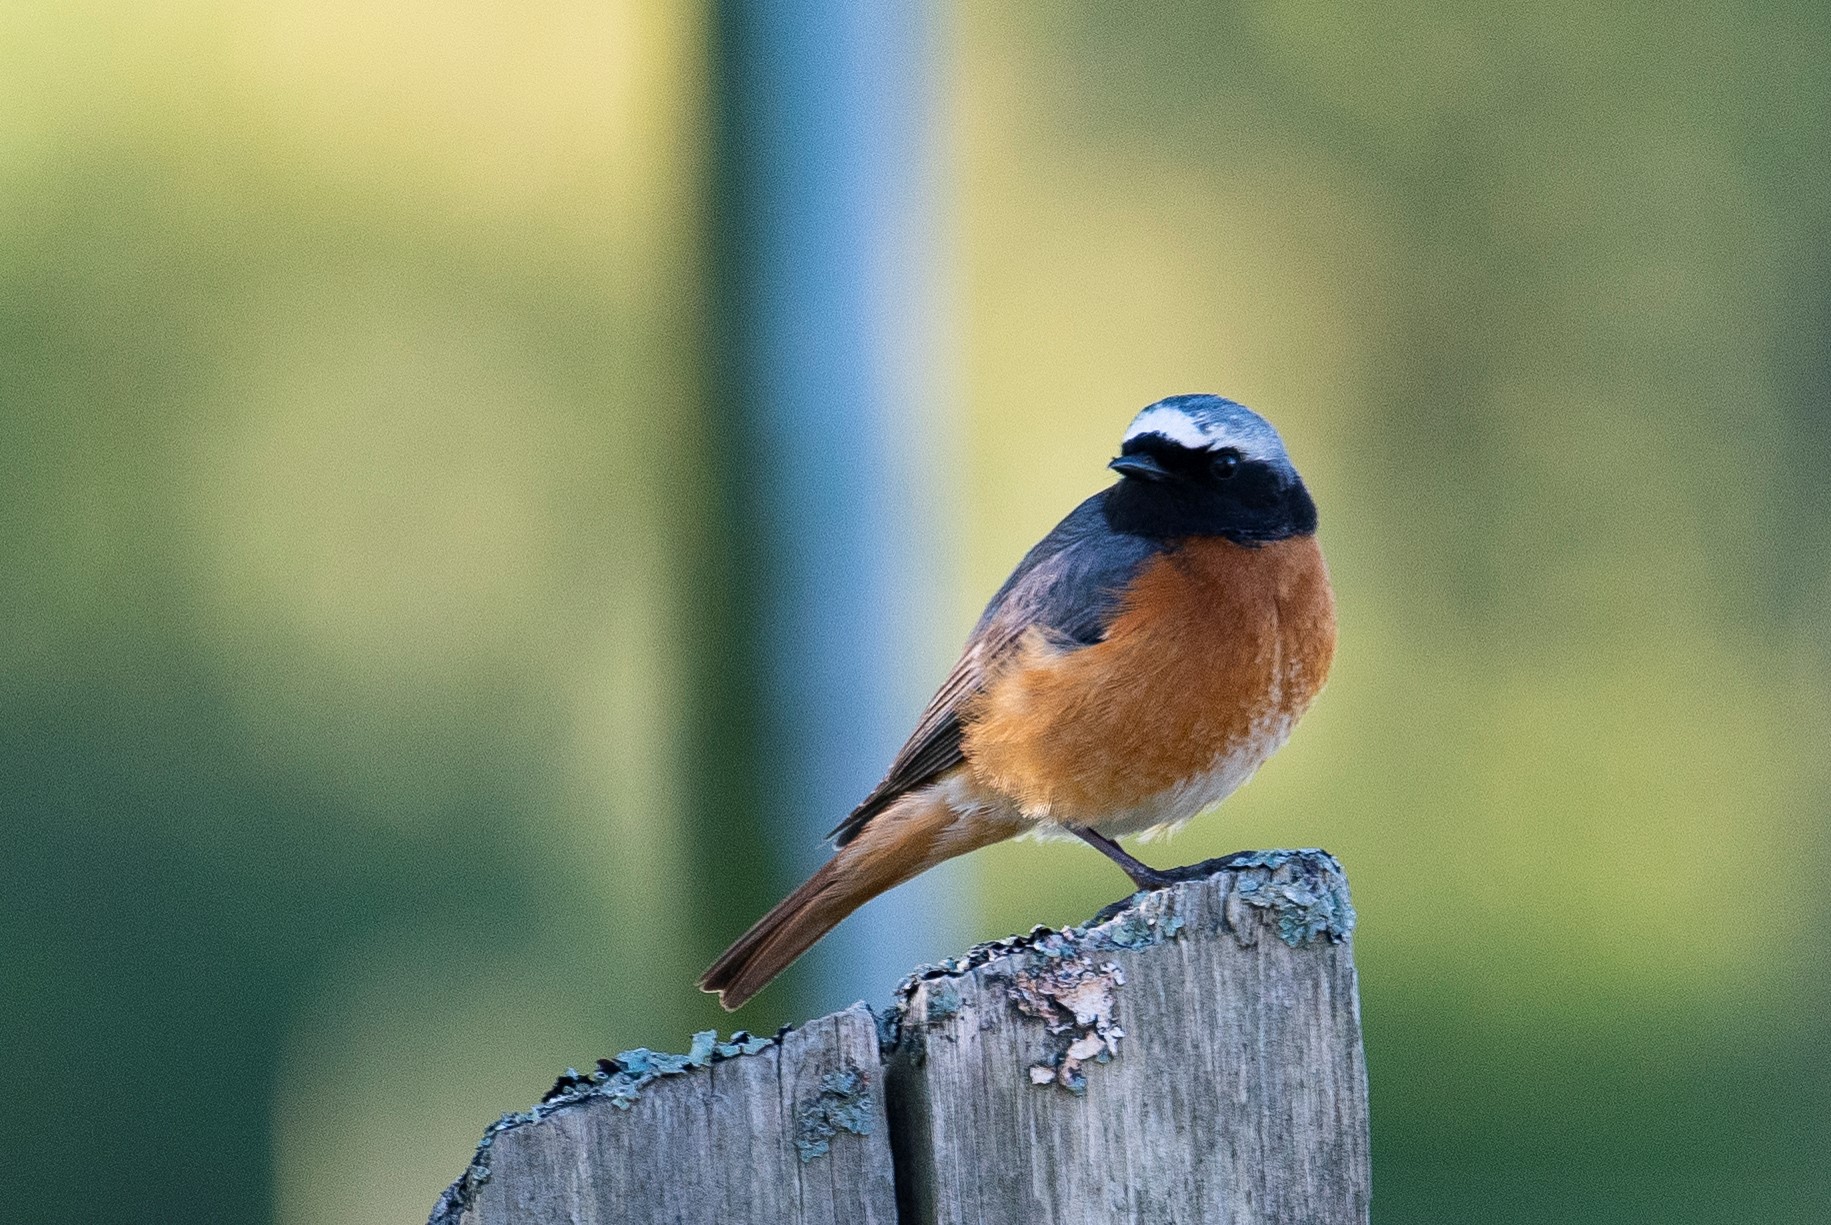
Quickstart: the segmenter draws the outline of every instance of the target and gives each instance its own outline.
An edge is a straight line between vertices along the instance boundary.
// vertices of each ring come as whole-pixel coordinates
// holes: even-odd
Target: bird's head
[[[1258,544],[1315,532],[1317,511],[1274,426],[1248,408],[1219,396],[1198,394],[1170,397],[1147,407],[1133,419],[1122,440],[1121,454],[1108,465],[1123,477],[1108,499],[1108,517],[1117,530],[1156,537],[1223,536],[1243,544]]]

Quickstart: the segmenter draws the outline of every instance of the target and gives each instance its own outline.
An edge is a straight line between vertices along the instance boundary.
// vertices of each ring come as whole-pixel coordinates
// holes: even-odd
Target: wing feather
[[[920,717],[915,729],[876,788],[830,835],[843,847],[876,815],[905,794],[963,763],[963,709],[983,688],[1029,630],[1038,629],[1069,650],[1099,642],[1124,601],[1125,592],[1144,563],[1164,547],[1161,543],[1116,532],[1106,524],[1103,492],[1085,501],[1027,554],[987,606],[960,657]]]

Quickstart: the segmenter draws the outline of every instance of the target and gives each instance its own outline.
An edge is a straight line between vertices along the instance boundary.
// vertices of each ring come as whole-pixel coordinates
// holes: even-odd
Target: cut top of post
[[[892,1008],[876,1016],[860,1005],[767,1039],[700,1035],[685,1057],[631,1051],[585,1075],[570,1072],[539,1107],[497,1123],[433,1216],[434,1225],[679,1221],[890,1222],[1197,1220],[1237,1222],[1365,1222],[1369,1197],[1366,1087],[1350,936],[1356,919],[1340,864],[1321,850],[1251,852],[1181,870],[1182,884],[1116,902],[1084,925],[991,942],[907,977]]]

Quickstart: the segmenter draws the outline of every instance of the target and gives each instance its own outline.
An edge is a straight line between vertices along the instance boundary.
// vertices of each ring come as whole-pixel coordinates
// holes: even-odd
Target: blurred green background
[[[691,985],[703,963],[780,887],[735,794],[703,783],[720,728],[720,542],[737,455],[715,375],[711,12],[619,0],[96,3],[0,6],[0,1048],[6,1069],[0,1191],[8,1220],[368,1222],[422,1219],[490,1119],[528,1104],[563,1066],[727,1021]],[[1467,8],[1425,3],[1109,4],[958,5],[947,17],[947,195],[962,379],[960,586],[933,595],[958,636],[1022,550],[1103,479],[1124,420],[1161,394],[1215,389],[1276,420],[1317,495],[1344,626],[1334,684],[1258,782],[1152,858],[1179,863],[1245,846],[1327,845],[1353,877],[1375,1126],[1376,1221],[1820,1222],[1831,1218],[1831,897],[1831,344],[1831,11],[1820,4]],[[1118,892],[1115,873],[1083,848],[1020,843],[976,857],[977,936],[1081,919]],[[799,1017],[809,993],[793,979],[737,1019],[759,1030]]]

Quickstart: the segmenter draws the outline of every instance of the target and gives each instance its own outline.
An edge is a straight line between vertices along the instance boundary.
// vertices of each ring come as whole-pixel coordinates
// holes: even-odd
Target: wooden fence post
[[[906,979],[891,1012],[875,1019],[862,1004],[770,1039],[699,1037],[686,1057],[629,1052],[588,1075],[564,1077],[542,1105],[492,1126],[468,1171],[442,1196],[431,1225],[607,1225],[611,1222],[1097,1223],[1142,1221],[1362,1225],[1370,1199],[1366,1082],[1350,936],[1355,919],[1339,864],[1321,851],[1271,851],[1188,868],[1185,884],[1122,901],[1082,927],[994,942]]]

